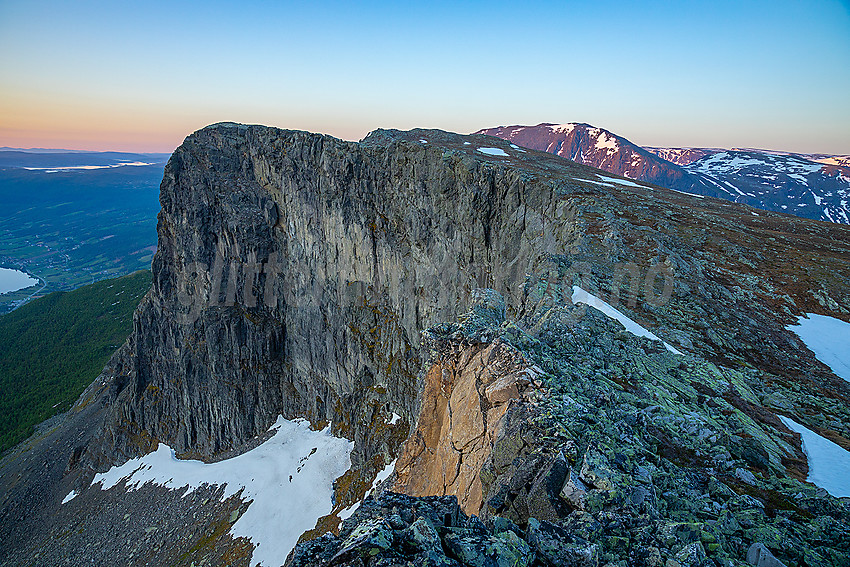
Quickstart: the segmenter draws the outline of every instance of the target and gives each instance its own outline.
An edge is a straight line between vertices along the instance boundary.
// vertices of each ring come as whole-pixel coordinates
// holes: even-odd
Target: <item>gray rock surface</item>
[[[786,567],[786,565],[780,561],[776,559],[773,555],[763,543],[755,543],[748,549],[747,556],[747,562],[756,567]]]

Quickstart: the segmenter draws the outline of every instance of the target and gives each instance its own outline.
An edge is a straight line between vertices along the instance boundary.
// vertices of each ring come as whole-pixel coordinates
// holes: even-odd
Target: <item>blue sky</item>
[[[836,1],[781,2],[501,2],[144,2],[0,1],[0,145],[170,151],[190,132],[215,121],[230,120],[317,131],[356,140],[377,127],[435,127],[464,133],[496,125],[579,121],[601,126],[643,145],[757,147],[806,152],[850,153],[850,4]]]

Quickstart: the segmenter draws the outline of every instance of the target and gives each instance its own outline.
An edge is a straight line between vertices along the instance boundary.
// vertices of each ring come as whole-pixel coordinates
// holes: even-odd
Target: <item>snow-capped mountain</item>
[[[555,154],[571,160],[619,175],[684,192],[726,198],[725,192],[719,191],[715,184],[703,178],[701,174],[691,172],[654,154],[622,137],[604,129],[581,123],[553,124],[546,123],[533,126],[512,126],[484,129],[475,133],[496,136],[527,148]]]
[[[819,154],[798,155],[780,151],[744,149],[640,147],[626,139],[601,128],[582,123],[554,124],[545,123],[534,126],[512,126],[484,129],[476,133],[495,136],[525,147],[554,154],[619,175],[684,192],[721,198],[763,209],[787,213],[811,219],[850,224],[850,166],[850,157]]]
[[[653,147],[643,146],[644,149],[670,162],[681,166],[685,166],[711,154],[720,152],[725,150],[722,148],[673,148]]]
[[[728,151],[710,154],[684,167],[695,174],[702,174],[715,181],[718,187],[728,192],[728,199],[764,209],[790,213],[798,216],[846,224],[850,224],[850,168],[815,162],[796,155],[769,154],[755,151]]]
[[[681,166],[686,166],[706,156],[730,150],[725,148],[665,147],[658,147],[642,146],[648,151],[666,160]],[[778,156],[796,156],[810,161],[828,165],[835,165],[845,167],[850,167],[850,155],[814,154],[805,154],[754,148],[730,148],[736,152],[750,152]]]
[[[807,154],[802,157],[810,159],[813,161],[829,165],[836,165],[846,167],[850,167],[850,155],[839,155],[817,154]]]

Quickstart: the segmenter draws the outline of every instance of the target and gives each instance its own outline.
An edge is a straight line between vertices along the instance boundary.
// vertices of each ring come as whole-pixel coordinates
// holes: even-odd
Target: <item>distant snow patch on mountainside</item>
[[[489,147],[482,147],[477,149],[477,151],[488,155],[504,157],[509,157],[509,155],[503,150],[499,148]]]
[[[728,194],[730,200],[769,210],[782,211],[809,218],[839,223],[850,224],[850,179],[850,171],[841,166],[818,163],[797,155],[778,152],[766,153],[727,150],[711,154],[684,167],[688,172],[701,175]]]
[[[156,451],[96,475],[92,484],[100,483],[103,490],[109,489],[126,479],[128,489],[133,490],[147,483],[153,483],[172,489],[185,488],[184,496],[202,485],[224,485],[223,501],[243,489],[242,500],[254,500],[245,512],[230,529],[233,536],[250,538],[255,547],[250,565],[260,564],[268,567],[281,565],[302,534],[315,526],[317,519],[332,512],[333,482],[348,470],[353,443],[330,435],[330,426],[321,431],[313,431],[306,420],[287,421],[280,416],[270,429],[277,431],[270,439],[252,450],[230,459],[208,464],[197,460],[179,460],[171,448],[161,443]]]
[[[549,125],[549,127],[553,132],[566,133],[570,133],[575,129],[576,125],[575,123],[566,123],[568,124],[553,125]],[[521,127],[513,130],[511,134],[513,135],[527,128],[525,127]]]
[[[644,146],[643,149],[669,162],[682,166],[687,165],[704,157],[713,153],[724,151],[722,148],[692,148],[688,147],[678,148],[672,148],[652,147]]]
[[[838,376],[850,383],[850,324],[832,317],[810,313],[798,318],[798,325],[786,327],[798,336],[815,355],[817,359],[825,364]]]
[[[839,166],[850,167],[850,156],[845,155],[841,156],[829,156],[823,157],[816,155],[806,156],[814,161],[828,165],[837,165]]]
[[[588,131],[597,136],[597,140],[594,147],[598,149],[606,149],[610,152],[614,152],[619,148],[615,137],[609,136],[606,132],[599,129],[593,128]]]
[[[785,416],[779,416],[783,423],[790,429],[800,434],[802,438],[803,450],[807,456],[809,468],[807,480],[812,483],[826,490],[835,497],[846,497],[850,496],[850,453],[835,443],[823,437]]]
[[[73,490],[67,494],[63,499],[61,503],[64,504],[74,499],[79,493],[75,490]]]

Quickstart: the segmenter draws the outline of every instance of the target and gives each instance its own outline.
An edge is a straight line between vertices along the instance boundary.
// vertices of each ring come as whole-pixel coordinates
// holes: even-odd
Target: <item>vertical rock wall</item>
[[[528,183],[519,172],[441,148],[394,138],[392,133],[376,133],[359,145],[309,133],[226,124],[208,127],[187,138],[170,159],[162,184],[158,250],[153,264],[154,286],[136,314],[134,332],[118,363],[111,391],[114,400],[97,461],[143,452],[151,439],[168,442],[180,453],[207,459],[264,432],[280,412],[286,417],[305,416],[316,422],[333,422],[335,431],[356,441],[355,460],[383,452],[403,439],[416,413],[419,331],[463,312],[468,291],[481,285],[500,286],[514,312],[523,308],[516,283],[546,260],[539,245],[544,221],[558,210],[558,197],[552,184]],[[461,136],[442,133],[445,143],[461,145]],[[384,428],[393,411],[403,417],[400,423]],[[574,226],[561,225],[565,241]]]

